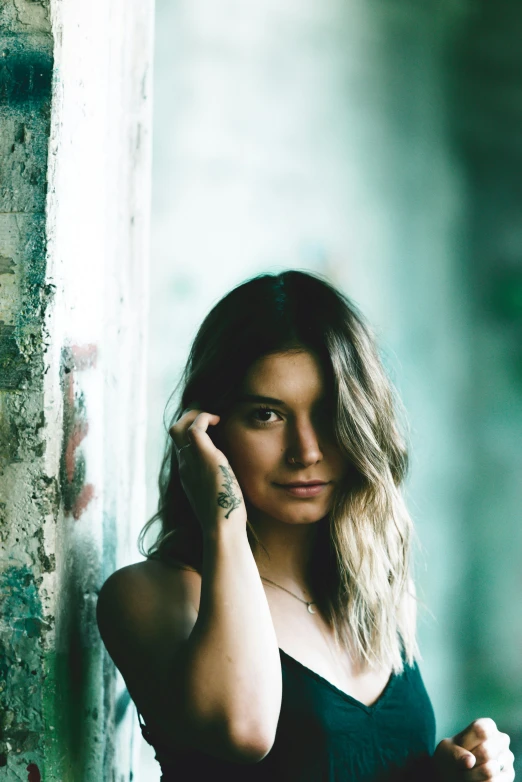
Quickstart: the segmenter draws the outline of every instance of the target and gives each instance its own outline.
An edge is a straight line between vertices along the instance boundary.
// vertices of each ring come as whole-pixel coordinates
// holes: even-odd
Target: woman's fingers
[[[221,421],[220,416],[197,409],[189,409],[183,413],[178,421],[170,428],[169,432],[174,444],[179,465],[179,476],[183,490],[195,514],[198,518],[204,534],[216,531],[217,525],[236,523],[246,526],[246,510],[240,486],[224,453],[216,447],[209,435],[208,429]],[[228,521],[232,513],[239,509],[232,521]]]
[[[508,748],[509,740],[509,736],[503,733],[499,733],[499,741],[487,741],[480,747],[481,751],[475,751],[477,759],[477,765],[472,769],[465,772],[464,777],[467,782],[511,782],[514,778],[514,755]]]
[[[184,411],[176,422],[169,428],[169,434],[173,441],[175,447],[178,450],[186,444],[187,440],[185,436],[185,431],[193,422],[201,411],[196,408],[189,407]]]
[[[207,431],[209,426],[213,426],[219,424],[220,416],[204,412],[200,412],[187,429],[186,434],[188,440],[187,444],[194,446],[203,453],[215,453],[216,449]]]
[[[502,771],[502,775],[500,778],[503,782],[507,782],[514,779],[514,764],[515,756],[511,750],[507,749],[499,755],[498,759],[501,765]]]
[[[515,777],[513,762],[514,758],[513,753],[508,752],[496,759],[487,761],[487,762],[468,771],[464,772],[464,778],[465,782],[512,782]]]
[[[200,435],[206,433],[209,426],[215,425],[219,422],[220,417],[216,415],[202,411],[199,407],[191,404],[182,414],[176,423],[171,426],[169,430],[169,434],[173,441],[176,451],[179,456],[180,451],[190,444],[195,443],[204,447],[209,445],[208,439],[204,437],[201,439]]]
[[[495,759],[490,759],[488,761],[465,772],[465,778],[466,782],[492,782],[498,779],[500,774],[500,762]]]
[[[452,738],[451,743],[468,751],[476,757],[476,764],[470,769],[464,771],[462,777],[465,782],[511,782],[514,778],[514,755],[509,749],[510,739],[509,735],[498,730],[496,723],[490,718],[479,718],[468,725],[463,731]]]
[[[454,742],[468,750],[472,751],[484,742],[498,733],[496,723],[490,718],[486,717],[477,719],[471,723],[460,733],[453,737]]]
[[[491,759],[495,759],[500,753],[509,749],[510,738],[508,734],[499,732],[494,736],[486,740],[472,751],[477,760],[477,766],[482,763],[486,762]]]

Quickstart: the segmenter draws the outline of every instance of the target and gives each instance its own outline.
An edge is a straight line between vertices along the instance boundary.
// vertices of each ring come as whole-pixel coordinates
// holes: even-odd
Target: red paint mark
[[[68,404],[72,407],[74,404],[74,379],[72,373],[67,377],[66,386],[67,384],[66,395]]]
[[[85,459],[79,448],[89,431],[89,425],[87,421],[83,393],[77,397],[75,388],[76,372],[86,370],[96,366],[98,351],[96,344],[65,346],[62,353],[64,420],[64,439],[61,468],[63,501],[66,513],[72,513],[73,517],[78,520],[94,495],[94,487],[90,484],[83,484],[85,473]]]
[[[81,442],[87,435],[89,428],[88,422],[82,421],[77,421],[71,434],[68,439],[65,450],[65,464],[67,476],[69,483],[72,483],[74,476],[76,463],[75,454],[76,456],[76,451]]]
[[[36,764],[32,763],[27,766],[28,776],[28,782],[41,782],[41,775],[39,770]]]
[[[73,506],[72,511],[73,516],[75,520],[78,520],[85,509],[93,497],[94,495],[94,486],[91,484],[85,484],[82,489],[79,495],[76,499]]]
[[[71,350],[74,360],[74,368],[79,371],[90,368],[95,367],[97,359],[97,346],[94,344],[88,344],[83,346],[75,345],[71,346]]]

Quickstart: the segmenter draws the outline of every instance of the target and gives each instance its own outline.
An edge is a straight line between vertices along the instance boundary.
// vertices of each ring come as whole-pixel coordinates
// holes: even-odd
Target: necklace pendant
[[[310,602],[311,603],[307,603],[307,606],[309,613],[314,614],[317,612],[315,611],[312,606],[314,604]]]

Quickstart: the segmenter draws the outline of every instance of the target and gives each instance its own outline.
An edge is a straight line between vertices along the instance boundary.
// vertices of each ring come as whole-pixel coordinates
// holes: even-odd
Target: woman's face
[[[223,423],[219,443],[230,462],[247,501],[252,522],[260,515],[291,524],[304,524],[316,522],[325,516],[330,509],[335,488],[347,473],[347,462],[335,442],[331,400],[327,397],[323,369],[314,353],[304,350],[298,352],[269,354],[258,360],[247,374],[238,400]],[[307,488],[295,484],[313,483]]]

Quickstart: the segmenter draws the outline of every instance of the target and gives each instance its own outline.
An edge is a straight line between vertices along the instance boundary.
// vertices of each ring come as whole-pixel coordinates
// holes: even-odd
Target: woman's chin
[[[326,517],[329,511],[322,509],[315,512],[310,512],[311,508],[308,512],[296,512],[290,513],[282,511],[258,511],[248,515],[250,521],[255,524],[257,521],[263,524],[263,520],[293,526],[309,525],[317,523]]]

